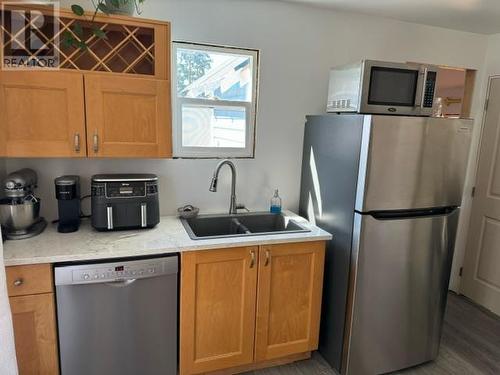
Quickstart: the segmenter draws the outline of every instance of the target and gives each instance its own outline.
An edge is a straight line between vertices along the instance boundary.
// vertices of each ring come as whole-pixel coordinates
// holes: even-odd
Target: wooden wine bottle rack
[[[93,15],[89,12],[83,17],[74,16],[71,11],[61,10],[58,17],[49,13],[42,7],[35,7],[41,12],[36,14],[24,13],[24,27],[13,30],[5,25],[0,25],[3,36],[2,43],[2,56],[15,54],[14,46],[18,49],[18,53],[29,56],[35,59],[43,54],[59,54],[59,62],[55,68],[88,72],[101,72],[148,76],[160,79],[169,79],[169,57],[170,27],[169,23],[138,18],[111,15],[109,16],[99,14],[91,21]],[[28,33],[28,29],[48,48],[32,52],[26,48],[19,51],[19,46],[23,44],[21,38],[25,38]],[[68,32],[76,40],[83,41],[86,47],[82,48],[64,43],[65,36]],[[45,26],[38,29],[29,26],[37,23],[43,14]],[[99,38],[91,31],[95,28],[99,28],[105,34],[105,38]],[[77,23],[81,25],[82,29],[81,35],[75,34],[74,27]],[[54,23],[57,23],[57,33],[52,32]],[[8,10],[4,16],[9,17]]]

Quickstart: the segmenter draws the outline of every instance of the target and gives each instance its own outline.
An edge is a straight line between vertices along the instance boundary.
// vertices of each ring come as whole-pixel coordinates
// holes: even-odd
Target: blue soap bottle
[[[282,201],[279,195],[278,189],[275,189],[275,191],[273,196],[271,199],[270,212],[273,213],[281,213],[282,205]]]

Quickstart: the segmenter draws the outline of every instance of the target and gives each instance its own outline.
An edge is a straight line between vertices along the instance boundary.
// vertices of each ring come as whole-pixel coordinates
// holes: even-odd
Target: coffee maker
[[[44,218],[40,217],[40,199],[34,195],[34,190],[37,186],[37,175],[35,171],[25,168],[9,174],[3,183],[5,198],[0,199],[0,223],[4,229],[3,233],[6,239],[22,239],[32,237],[41,233],[46,227],[47,223]]]
[[[70,175],[68,176],[62,176],[55,179],[55,186],[56,198],[58,201],[58,211],[59,215],[58,228],[58,232],[63,233],[69,233],[77,231],[80,225],[81,206],[80,191],[80,181],[79,176]]]

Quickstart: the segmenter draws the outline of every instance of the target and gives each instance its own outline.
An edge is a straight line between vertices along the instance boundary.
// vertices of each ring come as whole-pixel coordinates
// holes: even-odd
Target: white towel
[[[13,329],[11,312],[8,297],[5,271],[3,255],[3,245],[1,239],[1,231],[0,234],[0,374],[5,375],[17,375],[18,373],[17,363],[15,350]]]

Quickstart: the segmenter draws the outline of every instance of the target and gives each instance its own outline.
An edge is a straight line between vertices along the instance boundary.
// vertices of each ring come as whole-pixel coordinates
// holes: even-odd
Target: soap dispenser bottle
[[[279,195],[278,189],[275,189],[275,191],[273,196],[271,199],[270,212],[273,213],[280,213],[282,208],[282,201]]]

